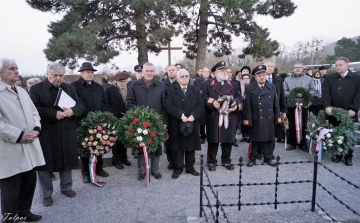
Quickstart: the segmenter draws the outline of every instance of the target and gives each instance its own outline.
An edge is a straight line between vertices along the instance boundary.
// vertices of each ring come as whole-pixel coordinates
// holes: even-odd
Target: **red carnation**
[[[92,131],[95,133],[97,133],[97,130],[95,129]]]
[[[87,145],[88,146],[92,146],[92,142],[88,142]]]
[[[105,135],[106,133],[105,129],[104,131],[103,129],[102,134]]]
[[[93,135],[92,137],[91,135],[89,138],[90,141],[93,141],[94,139]]]
[[[88,150],[91,151],[93,150],[92,147],[88,147]]]
[[[97,130],[102,130],[102,127],[101,126],[97,126]]]
[[[140,148],[139,145],[135,145],[134,147],[136,148]]]
[[[142,126],[145,128],[148,128],[149,126],[148,122],[143,122]]]
[[[152,140],[148,140],[147,143],[149,145],[153,144],[152,143]]]
[[[100,149],[100,146],[98,145],[97,144],[96,149]]]
[[[107,141],[103,140],[102,139],[102,143],[101,141],[102,145],[106,145]]]
[[[106,145],[110,145],[110,141],[108,141],[110,140],[106,141]]]
[[[133,133],[134,130],[131,128],[127,131],[130,133]]]
[[[132,134],[129,133],[127,136],[130,138],[131,136],[132,138]]]
[[[156,136],[155,132],[151,132],[150,135],[151,138],[154,138]]]
[[[136,119],[135,118],[132,122],[133,125],[137,125],[138,124],[138,120]]]

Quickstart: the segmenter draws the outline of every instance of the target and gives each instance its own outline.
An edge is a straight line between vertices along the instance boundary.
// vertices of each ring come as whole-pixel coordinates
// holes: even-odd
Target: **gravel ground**
[[[99,180],[108,182],[104,188],[99,188],[90,184],[83,184],[80,170],[73,170],[73,188],[78,195],[74,198],[68,198],[60,193],[58,175],[54,183],[53,206],[49,207],[42,206],[37,184],[33,203],[32,212],[43,216],[42,222],[60,223],[65,222],[91,223],[95,222],[118,223],[136,223],[205,222],[205,217],[198,219],[199,211],[199,190],[200,178],[184,173],[176,180],[171,179],[172,171],[167,169],[166,153],[160,157],[160,172],[164,178],[157,180],[151,177],[151,185],[147,188],[144,181],[137,181],[137,161],[130,156],[131,166],[121,170],[111,167],[104,168],[111,174],[108,178],[99,178]],[[310,211],[311,207],[310,203],[279,205],[276,211],[273,205],[251,206],[242,207],[239,212],[236,207],[224,207],[230,222],[327,222],[327,221],[317,207],[315,212]],[[319,167],[318,181],[356,211],[360,213],[360,190],[350,186],[323,168]],[[360,217],[349,211],[320,188],[317,189],[317,200],[332,216],[340,221],[353,222],[359,222]],[[283,184],[278,187],[278,201],[311,200],[312,188],[312,182],[302,184]],[[275,186],[246,186],[241,188],[241,203],[274,202]],[[313,164],[291,164],[279,166],[279,181],[312,180],[312,174]],[[360,152],[357,148],[354,153],[353,166],[348,167],[341,163],[332,163],[326,155],[322,163],[337,173],[356,184],[360,185],[359,169],[360,165]],[[258,165],[250,168],[244,166],[242,170],[242,183],[269,182],[275,182],[275,167]],[[229,171],[222,167],[218,167],[216,171],[208,173],[212,184],[237,184],[239,180],[239,166],[235,166],[235,171]],[[309,154],[299,150],[285,151],[283,143],[276,143],[275,154],[281,157],[280,162],[304,161],[313,159]],[[239,187],[216,187],[220,200],[224,204],[236,204],[238,201]],[[232,159],[234,164],[238,164],[240,156],[244,157],[244,163],[248,162],[246,158],[248,143],[240,143],[238,148],[233,147]],[[200,172],[200,155],[206,154],[207,144],[203,144],[202,151],[197,151],[195,168]],[[207,190],[213,205],[215,200],[208,187]],[[205,207],[207,216],[211,218],[209,209]],[[225,222],[223,216],[220,216],[220,222]],[[219,152],[219,161],[221,152]]]

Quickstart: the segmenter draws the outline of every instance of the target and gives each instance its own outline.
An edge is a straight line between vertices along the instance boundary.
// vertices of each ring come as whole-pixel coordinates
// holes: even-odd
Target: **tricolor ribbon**
[[[225,95],[223,96],[216,101],[222,105],[220,106],[222,107],[218,108],[219,116],[219,121],[218,125],[220,128],[223,124],[224,126],[224,128],[227,129],[229,125],[229,114],[234,111],[236,110],[237,106],[236,107],[236,103],[233,99],[232,101],[233,97],[230,95]],[[233,101],[233,102],[230,106],[230,102]]]
[[[313,151],[316,150],[318,151],[318,162],[321,162],[322,158],[323,145],[322,144],[322,137],[326,135],[326,134],[330,132],[330,129],[322,128],[324,127],[319,127],[313,131],[312,134],[319,130],[320,130],[319,136],[318,137],[314,144],[312,139],[311,138],[310,145],[314,145],[315,146],[310,146],[310,148],[309,152],[311,155]]]
[[[150,169],[151,165],[150,158],[148,156],[146,145],[143,143],[141,143],[139,144],[143,151],[144,157],[145,168],[146,176],[145,175],[146,185],[149,186],[150,186]]]
[[[302,107],[303,103],[301,102],[296,102],[296,107],[294,112],[295,114],[295,121],[296,133],[296,137],[297,143],[301,143],[300,142],[302,138],[302,127],[303,129],[302,122]]]
[[[90,155],[89,160],[89,165],[90,175],[91,183],[95,184],[96,186],[101,187],[105,186],[106,182],[100,182],[96,180],[96,172],[97,156],[95,155]]]

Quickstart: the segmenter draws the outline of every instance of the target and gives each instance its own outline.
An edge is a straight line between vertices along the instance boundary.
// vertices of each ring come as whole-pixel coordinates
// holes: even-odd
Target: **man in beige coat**
[[[43,155],[38,136],[41,130],[40,117],[27,92],[20,87],[16,86],[15,82],[19,79],[19,75],[18,68],[15,62],[9,59],[0,59],[0,155],[0,174],[1,196],[1,204],[2,222],[14,222],[18,221],[35,222],[43,218],[30,212],[31,207],[36,184],[36,174],[35,167],[44,165],[45,161]]]

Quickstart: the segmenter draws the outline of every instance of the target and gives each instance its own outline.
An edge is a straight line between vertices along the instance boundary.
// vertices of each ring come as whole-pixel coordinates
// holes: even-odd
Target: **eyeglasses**
[[[189,75],[180,75],[179,77],[183,79],[188,78],[189,78]]]

